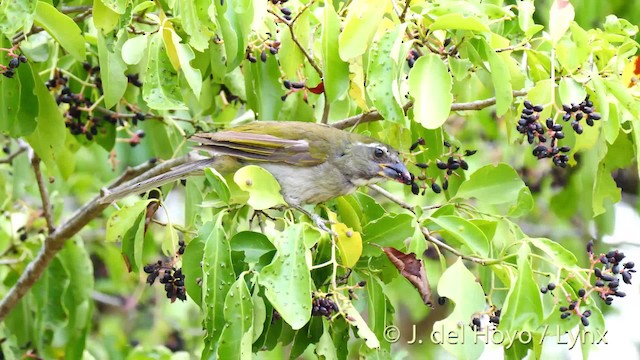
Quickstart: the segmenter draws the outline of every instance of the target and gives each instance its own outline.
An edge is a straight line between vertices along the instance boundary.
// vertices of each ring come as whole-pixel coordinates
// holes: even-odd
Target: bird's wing
[[[213,133],[207,133],[197,134],[191,137],[191,140],[201,144],[197,148],[213,153],[227,155],[242,159],[254,161],[273,162],[279,162],[286,163],[298,166],[311,166],[323,163],[326,159],[326,155],[320,155],[310,149],[310,145],[308,141],[303,139],[288,139],[272,135],[243,132],[229,130]]]

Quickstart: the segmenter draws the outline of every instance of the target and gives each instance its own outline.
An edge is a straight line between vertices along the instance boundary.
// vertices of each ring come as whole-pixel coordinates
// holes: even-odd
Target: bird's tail
[[[109,203],[133,194],[139,194],[150,190],[174,181],[197,175],[201,175],[207,167],[217,167],[215,163],[221,160],[219,157],[212,157],[193,161],[180,165],[164,173],[143,181],[134,183],[125,183],[115,188],[109,190],[105,190],[105,194],[100,201],[102,203]]]

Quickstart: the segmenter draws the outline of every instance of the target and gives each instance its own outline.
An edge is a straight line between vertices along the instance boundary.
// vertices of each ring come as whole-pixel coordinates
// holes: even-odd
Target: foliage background
[[[340,316],[331,324],[316,317],[302,331],[274,329],[258,357],[281,358],[305,352],[305,357],[324,356],[344,356],[345,334],[350,333],[349,353],[383,357],[423,354],[480,354],[482,348],[391,344],[382,341],[384,326],[418,324],[419,334],[429,334],[436,320],[469,321],[472,314],[490,310],[481,295],[501,309],[513,287],[523,291],[511,297],[518,307],[503,314],[502,330],[559,322],[558,304],[538,293],[538,287],[589,267],[585,243],[595,237],[597,253],[611,250],[599,241],[614,229],[614,206],[623,191],[634,201],[637,190],[637,88],[626,86],[632,75],[624,74],[636,53],[638,3],[623,1],[572,1],[576,21],[565,35],[570,19],[559,15],[555,32],[549,25],[553,6],[565,1],[412,2],[404,22],[389,3],[333,3],[336,13],[325,11],[330,2],[286,2],[296,18],[293,30],[309,58],[291,38],[279,7],[265,1],[91,1],[3,1],[0,5],[2,48],[8,48],[25,33],[30,34],[18,45],[29,61],[18,68],[14,79],[0,79],[3,140],[12,154],[29,145],[43,161],[42,173],[56,181],[46,184],[55,223],[61,224],[128,167],[156,159],[176,158],[189,150],[185,138],[195,131],[216,129],[243,118],[318,121],[333,123],[375,108],[386,119],[362,124],[355,128],[405,150],[421,135],[430,149],[416,161],[433,161],[446,151],[440,145],[445,139],[465,149],[477,149],[467,174],[452,178],[448,192],[417,197],[397,183],[384,187],[415,207],[443,206],[413,215],[383,197],[370,198],[367,191],[328,204],[348,226],[361,233],[366,246],[348,286],[367,280],[354,303],[380,341],[382,350],[371,351]],[[116,208],[111,207],[67,242],[40,279],[0,326],[3,355],[12,359],[35,353],[44,358],[184,358],[200,356],[215,339],[203,338],[202,326],[230,319],[200,307],[195,282],[205,246],[234,246],[207,240],[227,237],[211,229],[231,203],[232,214],[224,228],[230,236],[247,230],[251,212],[229,178],[225,183],[213,172],[175,187],[157,214],[166,226],[151,224],[145,235],[140,231],[147,202],[131,198],[120,202],[121,209],[131,209],[129,221],[108,227]],[[5,215],[0,219],[0,252],[2,256],[0,295],[6,294],[41,248],[48,234],[33,164],[24,152],[0,167],[0,204]],[[568,170],[555,168],[548,161],[537,161],[515,128],[524,97],[512,97],[512,91],[525,90],[533,103],[542,103],[552,116],[563,102],[576,102],[591,94],[604,121],[578,138],[566,126],[567,143],[579,152]],[[94,138],[72,135],[64,126],[65,104],[59,106],[44,84],[61,68],[73,92],[89,97],[92,118],[122,113],[124,121],[117,127],[104,122]],[[244,280],[264,303],[264,330],[270,322],[271,298],[254,285],[271,259],[275,231],[267,230],[271,242],[253,233],[235,246],[253,254],[228,251],[235,266],[227,287],[245,270],[253,268]],[[425,307],[417,291],[395,269],[370,241],[424,255],[426,272],[434,290],[451,300],[432,311]],[[147,286],[141,267],[175,251],[182,236],[190,244],[183,258],[189,301],[169,303],[161,286]],[[409,69],[406,59],[411,43],[399,43],[405,22],[435,30],[417,41],[430,42],[436,49]],[[498,261],[491,267],[428,248],[418,223],[436,231],[461,254]],[[306,253],[316,241],[314,264],[325,261],[332,246],[313,230],[301,238],[299,226],[284,226]],[[303,81],[313,89],[324,74],[325,92],[297,91],[282,102],[283,80]],[[589,329],[604,329],[608,309],[594,296],[587,305],[595,312]],[[496,96],[497,105],[450,113],[450,102],[467,103]],[[540,355],[542,348],[519,343],[504,352],[508,358],[520,358],[529,350]],[[333,274],[316,270],[314,290],[331,291],[324,283]],[[85,71],[83,60],[99,66],[104,95],[95,87],[97,74]],[[275,56],[262,46],[269,33],[281,43]],[[343,26],[359,11],[379,20]],[[245,343],[221,352],[222,358],[244,355]],[[140,74],[142,89],[128,83],[124,74]],[[459,55],[448,56],[442,42],[449,37]],[[405,93],[418,104],[404,115]],[[310,299],[291,294],[291,302],[306,307]],[[570,293],[585,285],[568,282],[561,286]],[[482,233],[458,231],[471,222]],[[128,255],[134,271],[129,273],[120,251]],[[558,93],[552,92],[549,78],[557,75]],[[442,174],[431,167],[428,174],[443,182]],[[561,325],[576,330],[578,318]],[[340,250],[341,260],[357,250]],[[247,45],[257,62],[246,60]],[[133,124],[138,111],[147,118]],[[21,226],[26,228],[27,240],[21,241]],[[530,22],[524,9],[535,9]],[[550,67],[553,47],[557,61]],[[405,3],[396,2],[400,14]],[[514,51],[494,51],[514,46]]]

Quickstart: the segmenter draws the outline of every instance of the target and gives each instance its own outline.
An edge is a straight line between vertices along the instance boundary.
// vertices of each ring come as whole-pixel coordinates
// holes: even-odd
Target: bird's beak
[[[382,169],[383,170],[379,173],[383,176],[395,180],[404,184],[411,184],[412,180],[411,174],[403,163],[399,162],[395,163],[390,163],[392,164],[387,163],[379,164]]]

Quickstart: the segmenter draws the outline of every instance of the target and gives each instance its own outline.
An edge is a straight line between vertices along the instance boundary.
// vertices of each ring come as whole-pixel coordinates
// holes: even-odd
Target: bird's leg
[[[327,232],[334,237],[338,235],[327,225],[331,223],[330,221],[323,218],[319,215],[310,212],[306,210],[300,205],[290,205],[295,209],[301,212],[305,215],[310,219],[314,221],[315,225],[320,229]]]

